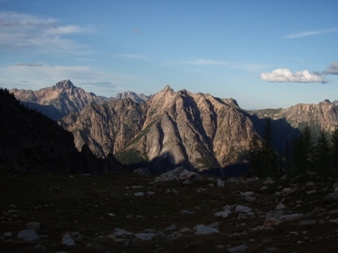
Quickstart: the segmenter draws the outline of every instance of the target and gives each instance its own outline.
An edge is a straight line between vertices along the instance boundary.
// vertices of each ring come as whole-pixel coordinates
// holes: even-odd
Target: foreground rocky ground
[[[186,180],[190,175],[185,175],[185,179],[174,181],[168,181],[137,175],[102,175],[60,176],[21,174],[14,174],[7,171],[0,173],[0,252],[7,252],[152,252],[338,252],[338,195],[337,172],[327,177],[313,174],[291,179],[228,179],[206,178],[199,180],[192,176],[191,180]]]

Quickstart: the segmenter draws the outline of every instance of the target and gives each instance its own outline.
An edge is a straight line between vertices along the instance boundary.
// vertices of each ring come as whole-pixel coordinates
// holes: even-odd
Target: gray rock
[[[181,209],[180,214],[193,214],[195,213],[187,210],[182,210]]]
[[[283,215],[280,217],[280,221],[281,220],[283,221],[288,220],[288,221],[298,219],[303,217],[305,215],[301,214],[291,214],[287,215]]]
[[[29,222],[26,224],[26,228],[29,229],[39,230],[41,227],[40,223],[38,222]]]
[[[226,250],[230,253],[238,253],[245,252],[250,249],[248,247],[247,245],[238,245],[240,246],[230,248]]]
[[[211,234],[220,233],[220,231],[218,229],[205,226],[206,225],[198,225],[195,227],[196,231],[195,234],[198,235],[202,235]]]
[[[40,240],[40,238],[34,229],[23,229],[25,230],[21,230],[18,235],[17,238],[24,241],[25,242],[33,241],[38,240]]]
[[[217,187],[225,187],[225,182],[219,178],[217,180]]]
[[[135,169],[133,172],[133,174],[135,174],[141,176],[150,176],[152,175],[150,171],[148,169],[144,168],[137,168],[139,169]]]
[[[176,229],[177,228],[176,225],[172,225],[168,227],[164,230],[167,231],[171,231]]]
[[[334,193],[330,193],[326,195],[324,199],[325,201],[330,203],[334,203],[338,202],[338,192],[332,192]]]
[[[246,213],[247,213],[251,212],[252,208],[245,206],[241,205],[237,205],[235,209],[235,212]]]
[[[263,182],[263,184],[274,184],[275,183],[269,176],[266,180],[266,181]]]
[[[4,235],[2,236],[7,237],[12,237],[13,233],[11,232],[6,232],[2,234]]]
[[[117,228],[114,229],[114,234],[116,237],[125,236],[129,236],[133,235],[133,233]]]
[[[160,176],[155,178],[155,182],[164,182],[168,181],[185,180],[201,180],[203,179],[198,173],[189,171],[183,168],[183,167],[179,167],[171,171],[161,174]]]
[[[66,233],[62,238],[61,244],[69,246],[75,246],[76,244],[75,242],[69,233]]]
[[[33,248],[36,249],[41,250],[45,250],[48,249],[44,246],[40,244],[37,245]]]
[[[140,240],[151,240],[155,235],[152,233],[138,233],[134,235],[136,236],[135,237]]]
[[[133,196],[140,197],[141,197],[145,195],[143,192],[137,192],[133,194],[135,195]]]
[[[231,215],[231,211],[227,209],[226,210],[214,213],[214,216],[218,217],[222,217],[225,218],[229,216],[230,213]]]

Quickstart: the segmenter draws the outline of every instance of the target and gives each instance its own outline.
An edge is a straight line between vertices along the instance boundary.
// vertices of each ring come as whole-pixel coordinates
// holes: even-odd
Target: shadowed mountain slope
[[[120,171],[121,167],[112,155],[108,156],[105,160],[96,158],[92,153],[87,146],[83,146],[80,153],[75,147],[73,135],[61,128],[57,123],[38,112],[29,109],[22,105],[15,99],[14,95],[8,93],[8,91],[0,89],[0,165],[5,168],[48,173],[98,173],[114,171]]]

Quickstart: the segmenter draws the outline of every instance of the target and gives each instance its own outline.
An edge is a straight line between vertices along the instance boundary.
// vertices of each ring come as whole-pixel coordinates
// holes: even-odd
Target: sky
[[[157,93],[169,84],[175,91],[185,89],[194,93],[202,92],[221,98],[235,98],[242,109],[286,108],[299,103],[318,103],[326,99],[331,101],[338,100],[338,0],[285,0],[281,1],[273,0],[156,0],[123,0],[66,0],[49,1],[43,0],[0,0],[0,87],[37,90],[55,85],[58,81],[70,79],[74,85],[99,95],[110,97],[124,91],[132,91],[148,95]]]

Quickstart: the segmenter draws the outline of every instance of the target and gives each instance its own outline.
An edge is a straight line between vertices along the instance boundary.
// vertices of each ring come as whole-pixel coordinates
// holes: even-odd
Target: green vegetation
[[[129,165],[138,164],[144,162],[148,160],[147,158],[143,157],[139,151],[134,149],[128,149],[119,152],[114,155],[117,160],[121,163],[125,165]]]

